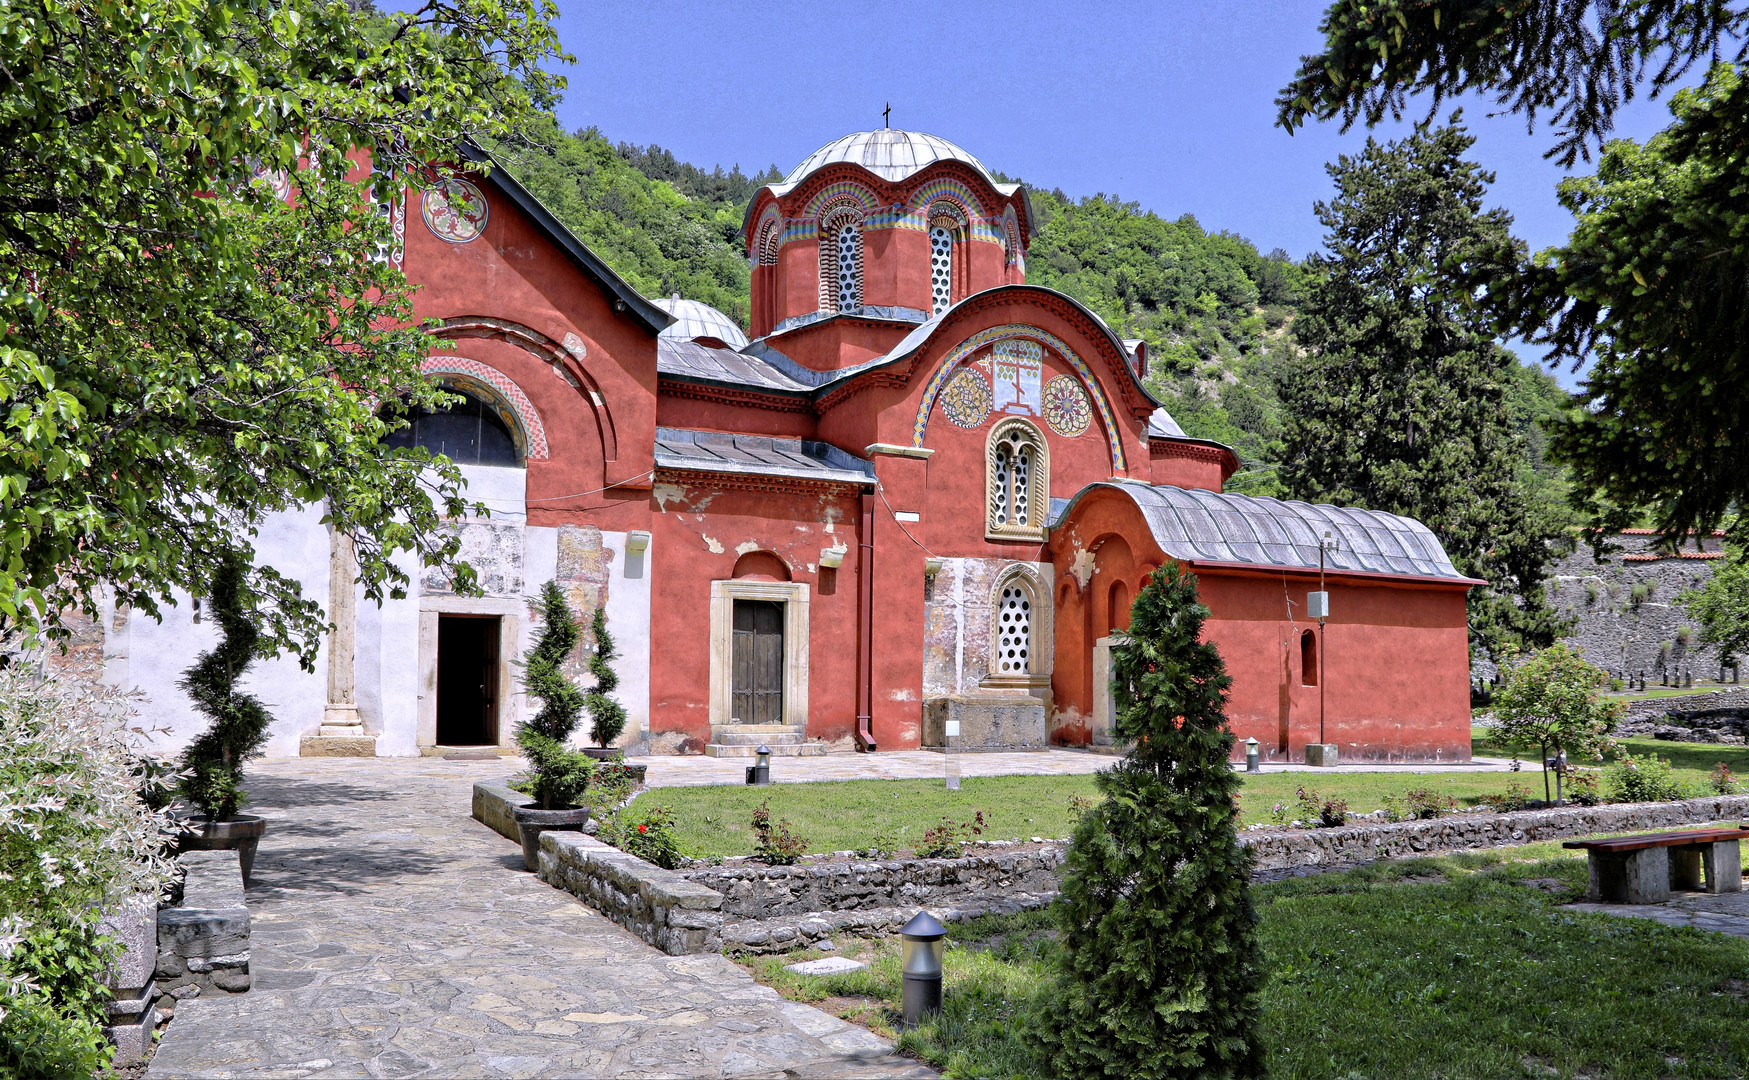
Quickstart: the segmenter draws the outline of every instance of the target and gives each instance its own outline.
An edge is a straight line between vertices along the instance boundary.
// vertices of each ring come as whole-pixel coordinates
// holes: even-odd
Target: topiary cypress
[[[604,748],[622,733],[627,723],[626,709],[609,696],[618,685],[618,677],[611,665],[617,654],[608,628],[604,604],[595,609],[592,625],[595,647],[589,662],[589,668],[596,681],[594,687],[585,694],[585,705],[592,718],[591,736],[599,746]]]
[[[242,596],[246,565],[240,555],[229,553],[221,561],[211,582],[209,608],[223,635],[218,646],[202,654],[184,674],[179,685],[190,695],[196,708],[211,720],[210,727],[187,746],[181,760],[186,774],[179,784],[182,793],[212,821],[230,821],[248,798],[242,787],[243,762],[260,755],[273,717],[255,696],[235,691],[235,685],[259,653],[259,633]]]
[[[1105,799],[1081,818],[1067,856],[1057,914],[1063,950],[1048,1013],[1034,1025],[1034,1045],[1048,1060],[1048,1075],[1068,1077],[1256,1077],[1264,1074],[1263,1050],[1257,1034],[1262,976],[1255,915],[1247,885],[1253,859],[1237,842],[1235,797],[1242,783],[1228,763],[1233,740],[1223,712],[1230,678],[1216,647],[1199,639],[1208,610],[1198,602],[1195,577],[1168,563],[1135,598],[1127,644],[1113,652],[1117,714],[1113,737],[1131,746],[1125,759],[1096,778]]]
[[[577,646],[581,633],[564,594],[554,581],[547,582],[542,588],[541,603],[544,626],[540,637],[524,659],[524,686],[528,693],[542,699],[540,711],[517,727],[516,740],[530,764],[529,793],[543,811],[573,806],[586,788],[593,771],[593,761],[567,744],[584,705],[584,695],[563,672],[563,664]]]

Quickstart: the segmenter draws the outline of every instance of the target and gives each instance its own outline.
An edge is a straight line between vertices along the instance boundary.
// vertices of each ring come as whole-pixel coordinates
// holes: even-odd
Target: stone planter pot
[[[623,749],[615,747],[602,748],[598,747],[584,747],[583,752],[594,760],[603,762],[612,760],[617,756],[624,753]],[[635,783],[641,786],[645,783],[647,765],[624,762],[624,767],[631,772]]]
[[[540,835],[547,831],[581,831],[589,819],[590,807],[555,810],[540,810],[531,803],[514,809],[514,817],[523,851],[525,866],[529,871],[539,871]]]
[[[237,852],[243,885],[248,886],[256,850],[267,823],[266,819],[253,815],[238,815],[229,821],[213,822],[203,817],[189,816],[179,819],[186,828],[193,830],[193,834],[183,834],[178,843],[179,851],[206,850],[233,850]]]

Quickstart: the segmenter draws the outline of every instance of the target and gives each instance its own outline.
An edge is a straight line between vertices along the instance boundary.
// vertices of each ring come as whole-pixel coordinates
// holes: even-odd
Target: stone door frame
[[[520,656],[521,621],[527,609],[524,602],[515,598],[432,596],[421,598],[419,616],[418,659],[419,687],[417,745],[423,750],[437,746],[437,693],[439,617],[443,615],[472,615],[495,616],[499,617],[499,636],[496,713],[498,727],[497,744],[500,748],[514,747],[514,731],[522,719],[520,707],[520,685],[512,665]]]
[[[808,716],[810,588],[806,582],[771,582],[734,579],[711,582],[709,617],[709,723],[714,726],[730,724],[733,719],[732,633],[734,601],[738,599],[778,601],[785,605],[782,724],[805,728]]]

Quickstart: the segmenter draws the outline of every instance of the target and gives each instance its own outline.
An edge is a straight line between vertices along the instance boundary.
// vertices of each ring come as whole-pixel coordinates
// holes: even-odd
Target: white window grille
[[[1027,420],[1013,418],[998,423],[989,436],[986,455],[987,536],[991,539],[1014,539],[1041,540],[1045,536],[1046,501],[1049,489],[1049,451],[1038,429]]]
[[[998,653],[995,667],[997,674],[1025,674],[1031,672],[1032,598],[1030,591],[1022,584],[1017,582],[1004,587],[1000,597],[997,629],[998,635]]]
[[[1010,448],[1006,445],[1000,445],[996,448],[993,464],[993,476],[991,506],[991,518],[997,525],[1009,524],[1010,500],[1009,496],[1013,462]]]
[[[953,236],[951,231],[942,225],[930,228],[932,303],[932,315],[938,315],[947,310],[952,301],[952,266]]]
[[[837,299],[837,310],[843,312],[859,309],[861,300],[860,277],[861,247],[859,229],[853,224],[846,224],[838,231],[836,239],[836,251],[838,264]]]

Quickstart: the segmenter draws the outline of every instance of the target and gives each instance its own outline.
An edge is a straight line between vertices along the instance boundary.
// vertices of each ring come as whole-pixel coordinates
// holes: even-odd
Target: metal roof
[[[1132,482],[1089,484],[1055,520],[1060,523],[1088,493],[1104,487],[1129,497],[1141,511],[1157,544],[1170,556],[1184,561],[1252,564],[1262,566],[1316,569],[1319,565],[1319,541],[1328,533],[1334,546],[1324,554],[1328,569],[1469,581],[1457,570],[1430,529],[1413,519],[1375,511]]]
[[[657,342],[658,371],[661,375],[770,392],[806,394],[813,389],[810,385],[792,378],[762,358],[731,349],[714,347],[684,339],[676,340],[662,335]]]
[[[656,298],[652,302],[673,316],[676,321],[661,332],[660,338],[690,340],[699,337],[713,337],[736,349],[744,348],[748,342],[746,335],[732,319],[721,311],[701,302],[683,299],[677,295],[671,298]]]
[[[868,461],[826,443],[800,439],[667,428],[656,429],[655,463],[658,468],[704,471],[741,475],[770,476],[870,485],[875,482],[873,466]]]
[[[1150,437],[1163,438],[1186,438],[1185,432],[1169,413],[1167,409],[1163,406],[1156,409],[1150,417],[1148,431]]]
[[[1012,195],[1021,185],[999,183],[979,160],[952,142],[929,134],[899,129],[884,128],[850,134],[821,147],[791,171],[782,182],[771,186],[774,195],[781,196],[792,190],[814,172],[830,164],[849,163],[861,166],[883,179],[893,183],[901,182],[935,162],[946,160],[958,161],[973,168],[990,184],[1005,195]]]

